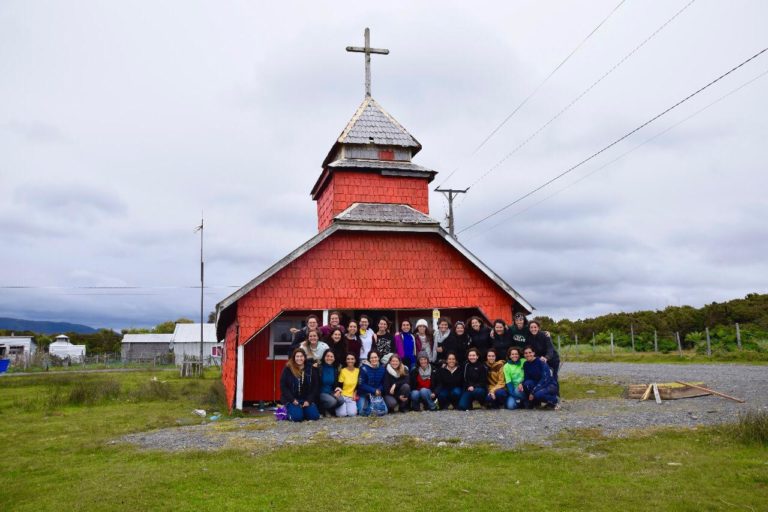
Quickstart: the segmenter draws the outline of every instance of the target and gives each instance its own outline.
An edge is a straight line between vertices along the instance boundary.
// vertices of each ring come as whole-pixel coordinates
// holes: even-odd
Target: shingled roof
[[[335,219],[340,222],[358,222],[392,224],[425,225],[439,225],[438,221],[407,205],[401,204],[371,203],[355,203],[342,212],[336,215]]]
[[[371,97],[367,97],[357,110],[337,140],[337,142],[344,144],[366,144],[391,145],[416,148],[416,152],[421,149],[421,144]]]

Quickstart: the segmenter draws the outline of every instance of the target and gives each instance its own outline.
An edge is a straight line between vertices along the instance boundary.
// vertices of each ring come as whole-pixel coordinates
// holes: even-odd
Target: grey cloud
[[[69,143],[71,138],[54,125],[38,121],[24,121],[12,120],[0,125],[3,128],[8,132],[19,137],[25,141],[37,144],[52,144]]]

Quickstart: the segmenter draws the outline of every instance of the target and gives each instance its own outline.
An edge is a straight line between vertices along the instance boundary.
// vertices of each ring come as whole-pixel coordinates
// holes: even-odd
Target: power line
[[[642,124],[581,161],[554,177],[499,209],[464,228],[458,232],[459,234],[470,229],[502,212],[561,178],[596,157],[668,113],[697,95],[756,58],[768,51],[767,47],[760,51],[716,78],[663,111]]]
[[[196,289],[200,289],[200,285],[182,286],[92,286],[47,286],[25,285],[0,285],[0,289],[39,290],[173,290]],[[228,285],[226,286],[205,286],[204,289],[220,289],[239,288],[242,286],[236,285]]]
[[[597,31],[621,6],[627,0],[621,0],[597,26],[568,54],[534,89],[508,116],[490,132],[472,152],[467,158],[470,158],[478,153],[479,150],[511,119],[549,80]],[[451,172],[436,188],[442,187],[461,167],[457,165]]]
[[[693,4],[697,0],[690,0],[690,1],[629,52],[575,98],[535,131],[520,143],[472,183],[471,182],[470,188],[474,186],[498,168],[562,115],[571,108],[601,82],[625,62],[650,41],[667,26]],[[464,201],[460,201],[456,206],[460,206]]]
[[[468,241],[473,239],[528,211],[543,203],[553,197],[579,183],[587,178],[608,167],[649,143],[705,111],[761,78],[768,74],[768,69],[743,84],[716,99],[710,103],[637,145],[569,184],[551,194],[503,219],[489,228],[474,235],[465,240]]]

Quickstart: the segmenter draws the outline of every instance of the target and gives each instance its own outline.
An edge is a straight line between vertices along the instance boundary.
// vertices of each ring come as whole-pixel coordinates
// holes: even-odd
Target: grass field
[[[714,351],[710,357],[692,350],[684,350],[681,355],[677,351],[665,353],[641,352],[622,347],[615,347],[613,355],[610,351],[610,347],[599,345],[593,348],[590,344],[576,346],[572,345],[562,345],[560,351],[561,361],[588,362],[617,362],[650,363],[693,364],[730,363],[768,365],[768,352],[761,352],[749,350],[737,351]]]
[[[339,510],[414,508],[425,510],[729,510],[765,510],[768,499],[768,453],[763,436],[749,443],[737,440],[738,430],[729,427],[639,433],[627,439],[607,439],[592,431],[571,432],[549,448],[530,446],[504,452],[493,447],[443,448],[407,442],[392,446],[345,446],[329,443],[276,449],[254,455],[248,450],[179,453],[147,452],[113,441],[121,434],[202,421],[191,414],[191,408],[219,409],[221,392],[213,374],[202,380],[180,380],[175,372],[133,372],[102,375],[41,375],[0,378],[0,441],[5,451],[0,479],[0,510],[244,510],[298,509]],[[619,387],[582,379],[563,383],[563,395],[574,400],[581,396],[617,398]]]

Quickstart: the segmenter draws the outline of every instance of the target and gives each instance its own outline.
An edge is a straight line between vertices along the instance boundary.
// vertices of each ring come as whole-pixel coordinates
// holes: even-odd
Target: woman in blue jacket
[[[338,381],[339,372],[333,351],[330,349],[326,349],[322,356],[319,371],[319,384],[320,388],[318,402],[320,412],[324,414],[328,413],[333,414],[337,408],[345,403],[341,395],[341,386]]]
[[[384,392],[384,378],[386,371],[384,367],[380,364],[380,357],[377,351],[371,351],[368,355],[368,359],[361,364],[358,386],[358,392],[359,396],[358,403],[358,414],[365,416],[365,412],[370,402],[370,397],[375,396],[383,396]]]
[[[280,380],[281,402],[286,406],[289,420],[299,422],[305,420],[318,420],[320,416],[316,403],[319,386],[317,370],[310,365],[306,364],[306,356],[302,349],[295,349],[282,372]]]
[[[524,354],[525,362],[523,366],[524,379],[523,384],[524,391],[527,396],[526,408],[531,408],[535,405],[542,404],[550,408],[559,409],[558,398],[559,387],[557,381],[553,378],[551,369],[548,364],[537,356],[533,347],[527,345],[524,350]]]

